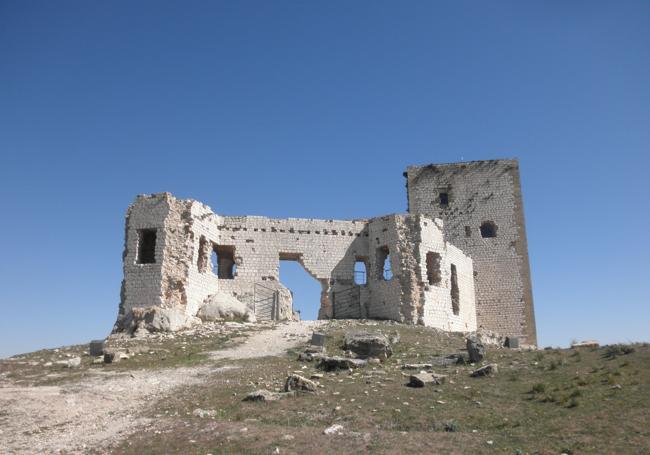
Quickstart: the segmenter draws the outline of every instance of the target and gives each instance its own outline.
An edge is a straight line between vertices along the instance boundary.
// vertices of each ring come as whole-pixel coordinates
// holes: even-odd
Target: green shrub
[[[531,390],[531,393],[537,394],[538,393],[544,393],[546,390],[546,385],[543,383],[538,383],[534,384]]]
[[[616,345],[611,345],[606,348],[603,357],[609,359],[613,359],[619,356],[626,355],[630,354],[635,352],[635,348],[629,345],[619,344],[614,344]]]

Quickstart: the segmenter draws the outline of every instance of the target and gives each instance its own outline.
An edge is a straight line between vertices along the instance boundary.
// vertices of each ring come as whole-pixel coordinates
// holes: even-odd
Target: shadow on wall
[[[310,275],[297,260],[280,260],[280,282],[286,287],[292,291],[293,297],[293,307],[294,311],[299,311],[302,320],[317,320],[320,307],[321,295],[321,286],[320,282]]]

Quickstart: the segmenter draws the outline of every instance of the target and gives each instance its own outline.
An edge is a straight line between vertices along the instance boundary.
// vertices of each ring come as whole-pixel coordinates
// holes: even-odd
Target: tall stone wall
[[[536,334],[523,207],[518,162],[514,160],[493,160],[461,163],[408,167],[406,172],[409,212],[444,220],[443,232],[446,239],[472,258],[475,278],[477,318],[479,327],[496,331],[504,335],[521,336],[528,344],[536,344]]]

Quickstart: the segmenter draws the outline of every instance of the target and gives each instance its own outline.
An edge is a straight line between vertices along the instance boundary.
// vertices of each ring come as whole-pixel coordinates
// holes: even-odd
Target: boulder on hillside
[[[471,336],[466,339],[466,345],[469,357],[470,363],[477,363],[482,361],[485,355],[485,349],[484,344],[480,341],[478,337]]]
[[[290,374],[285,382],[285,386],[284,388],[285,392],[293,392],[295,391],[300,392],[317,393],[317,385],[312,381],[297,374]]]
[[[428,385],[439,385],[444,383],[447,376],[434,373],[420,373],[418,374],[414,374],[409,377],[409,381],[408,386],[417,388],[424,387]]]
[[[202,322],[197,318],[190,316],[185,313],[184,308],[151,306],[151,307],[134,308],[123,316],[119,317],[113,332],[126,332],[130,334],[140,334],[144,332],[171,332],[181,330]]]
[[[359,357],[366,358],[370,357],[375,358],[386,359],[392,355],[393,351],[390,343],[387,337],[382,334],[376,334],[364,332],[350,332],[345,335],[344,342],[344,349],[348,350],[354,353]]]
[[[230,294],[222,292],[218,292],[207,297],[196,315],[203,321],[225,321],[241,320],[249,322],[257,322],[254,313],[248,309],[246,305]]]

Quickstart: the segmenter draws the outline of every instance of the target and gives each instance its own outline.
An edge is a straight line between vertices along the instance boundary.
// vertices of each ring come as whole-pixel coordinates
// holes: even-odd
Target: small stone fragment
[[[473,371],[471,374],[472,377],[475,377],[490,376],[497,373],[498,372],[498,368],[497,364],[489,364],[484,366]]]

